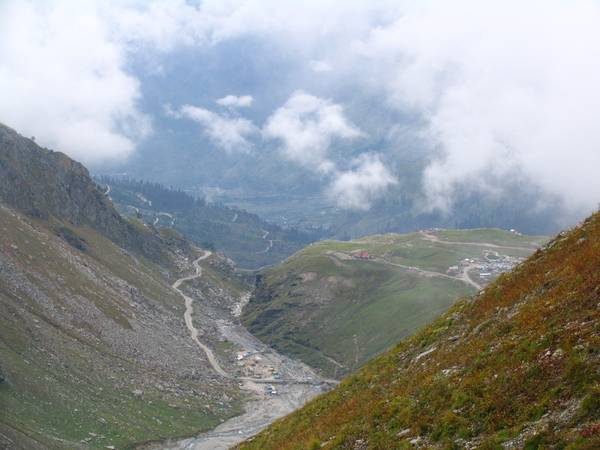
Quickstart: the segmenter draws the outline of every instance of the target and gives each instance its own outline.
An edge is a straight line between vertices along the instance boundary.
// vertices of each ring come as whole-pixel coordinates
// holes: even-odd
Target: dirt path
[[[205,353],[214,370],[225,378],[238,380],[240,389],[246,391],[252,398],[245,406],[246,412],[225,422],[214,429],[195,438],[186,439],[167,445],[160,446],[155,450],[225,450],[257,433],[277,419],[295,410],[314,397],[330,389],[332,385],[339,384],[338,380],[319,378],[311,368],[301,362],[279,354],[247,332],[237,319],[243,305],[248,301],[249,295],[241,296],[230,319],[222,319],[217,321],[222,336],[238,345],[244,352],[260,359],[257,363],[264,367],[277,367],[283,375],[281,379],[257,379],[249,377],[233,377],[221,368],[210,349],[198,340],[198,330],[193,326],[193,299],[179,290],[179,286],[184,282],[202,276],[202,270],[199,263],[210,255],[208,250],[193,263],[197,274],[179,279],[173,284],[173,288],[177,289],[185,300],[186,310],[184,314],[185,322],[190,332],[190,336]],[[270,394],[264,384],[276,386],[278,394]]]
[[[484,287],[472,280],[469,274],[470,269],[480,268],[480,266],[476,265],[471,265],[469,266],[465,266],[460,275],[457,279],[461,279],[464,282],[473,286],[478,290],[480,290]]]
[[[537,247],[538,242],[532,243],[536,246],[532,247],[509,246],[483,242],[454,242],[441,239],[435,235],[431,235],[421,231],[420,234],[423,239],[433,242],[448,244],[455,244],[479,246],[495,248],[500,248],[526,251],[533,252]]]
[[[193,311],[192,302],[193,304],[193,299],[182,292],[179,288],[182,282],[197,278],[202,275],[202,270],[198,263],[210,256],[211,252],[204,250],[204,254],[199,258],[193,262],[196,269],[196,275],[189,276],[179,279],[173,284],[173,288],[177,290],[181,294],[185,301],[186,310],[184,314],[184,318],[186,325],[190,332],[192,340],[203,350],[214,370],[220,375],[229,379],[233,379],[234,377],[225,372],[218,363],[212,351],[197,339],[198,331],[194,326],[192,317]]]
[[[179,288],[182,282],[197,278],[202,275],[202,269],[198,263],[207,258],[212,252],[205,250],[204,255],[193,262],[197,274],[179,279],[173,284],[173,288],[177,290],[184,299],[186,308],[184,315],[184,319],[192,339],[205,353],[213,369],[220,375],[228,379],[236,379],[240,381],[249,381],[255,383],[266,384],[279,384],[289,382],[301,383],[306,382],[306,379],[288,379],[284,380],[272,378],[262,379],[256,379],[249,377],[235,377],[229,374],[220,366],[211,349],[199,341],[198,336],[198,331],[193,324],[193,308],[192,304],[194,299],[184,294]],[[230,321],[219,321],[222,335],[248,349],[247,351],[258,354],[260,352],[263,357],[270,354],[276,355],[274,360],[265,365],[271,366],[275,366],[279,365],[279,360],[284,362],[286,358],[278,354],[255,338],[240,326],[236,331],[227,330],[228,327],[232,329],[233,325]],[[339,380],[317,378],[315,374],[306,366],[305,371],[310,370],[310,374],[309,378],[321,383],[332,384],[338,384]],[[240,305],[236,305],[234,309],[234,318],[237,311],[241,312],[241,308],[244,303],[248,301],[249,295],[243,295],[240,299]]]
[[[265,250],[257,252],[258,253],[265,253],[269,251],[273,246],[273,240],[268,240],[269,242]],[[262,238],[266,240],[267,236],[270,234],[269,232],[265,230],[260,230],[263,231],[265,233]]]
[[[410,272],[419,274],[424,276],[431,277],[443,277],[455,280],[460,280],[467,284],[474,286],[478,291],[483,287],[477,283],[470,278],[468,272],[471,268],[475,268],[475,266],[470,266],[466,268],[463,272],[460,277],[457,277],[426,270],[417,267],[411,266],[407,266],[389,262],[386,261],[372,260],[372,262],[383,264],[391,266],[398,267],[408,270]]]

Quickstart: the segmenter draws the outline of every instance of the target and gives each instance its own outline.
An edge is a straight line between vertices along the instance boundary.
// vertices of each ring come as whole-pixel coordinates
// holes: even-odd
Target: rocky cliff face
[[[167,238],[149,227],[140,227],[122,218],[113,207],[111,202],[97,189],[85,167],[62,153],[42,148],[33,141],[20,135],[14,130],[0,123],[0,201],[15,208],[33,219],[66,221],[75,227],[90,226],[122,247],[144,255],[153,261],[164,263],[171,258],[165,250],[165,244],[184,253],[190,254],[190,247],[184,239]],[[57,226],[55,232],[68,242],[76,246],[80,243],[79,239],[63,227]]]
[[[0,123],[0,200],[20,210],[28,216],[45,219],[54,216],[68,221],[76,226],[87,224],[106,229],[111,221],[118,220],[114,211],[100,192],[96,190],[85,167],[61,153],[41,148],[31,140],[23,137],[13,130]]]

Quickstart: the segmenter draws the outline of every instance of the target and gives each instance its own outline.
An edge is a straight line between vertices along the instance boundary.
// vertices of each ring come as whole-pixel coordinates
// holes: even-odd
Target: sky
[[[371,200],[398,182],[394,174],[394,153],[368,147],[373,142],[386,141],[386,148],[399,148],[417,139],[420,153],[434,155],[422,176],[430,207],[450,211],[458,188],[471,185],[492,192],[502,192],[508,180],[522,180],[565,202],[571,210],[588,214],[600,203],[600,39],[600,2],[595,0],[465,1],[404,0],[338,1],[213,0],[207,1],[0,0],[0,121],[26,136],[35,136],[37,144],[62,151],[85,164],[122,163],[143,152],[147,144],[171,120],[192,128],[226,155],[257,152],[274,145],[283,159],[327,178],[329,198],[344,208],[367,209]],[[345,159],[338,149],[351,149]]]

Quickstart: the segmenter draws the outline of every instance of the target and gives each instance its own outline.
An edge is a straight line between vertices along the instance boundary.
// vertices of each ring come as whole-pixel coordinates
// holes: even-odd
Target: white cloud
[[[27,135],[35,135],[39,144],[61,150],[85,162],[126,158],[152,130],[151,121],[141,108],[144,77],[133,67],[132,60],[156,60],[155,71],[168,80],[173,74],[173,62],[160,56],[185,48],[188,55],[223,52],[222,61],[242,56],[249,62],[248,73],[239,72],[219,84],[219,96],[231,92],[252,92],[257,111],[264,115],[264,102],[298,91],[265,122],[263,136],[280,140],[284,154],[301,165],[330,174],[337,173],[329,148],[340,140],[351,146],[362,132],[377,140],[367,121],[359,122],[358,111],[370,117],[386,117],[390,109],[422,117],[433,148],[440,148],[442,155],[425,171],[426,188],[433,204],[451,207],[454,188],[465,180],[490,189],[501,189],[501,182],[518,172],[551,194],[559,194],[575,207],[595,207],[599,202],[600,120],[600,4],[594,0],[470,1],[414,0],[273,2],[257,0],[191,2],[183,0],[128,1],[90,0],[3,0],[0,7],[0,121]],[[197,112],[199,120],[217,144],[232,149],[244,146],[253,131],[251,121]],[[207,98],[211,78],[220,70],[219,59],[203,68],[197,85],[185,86],[195,98]],[[250,105],[250,96],[228,96],[219,99],[217,104],[233,109]],[[154,97],[155,103],[192,103],[196,101]],[[256,54],[242,54],[247,38]],[[389,130],[377,129],[383,140],[391,140]],[[360,111],[359,103],[373,109]]]
[[[380,195],[389,185],[397,182],[388,169],[381,161],[379,155],[366,153],[350,161],[350,170],[342,171],[329,155],[330,148],[335,140],[350,141],[366,135],[350,123],[343,113],[343,108],[329,100],[325,100],[304,92],[296,91],[283,106],[275,111],[263,128],[263,136],[268,139],[276,139],[282,142],[281,151],[291,160],[328,177],[330,181],[327,191],[328,197],[341,208],[357,210],[368,210],[373,199]]]
[[[326,59],[327,60],[313,60],[309,62],[309,66],[313,71],[318,72],[327,72],[333,70],[333,66],[331,62],[330,61]]]
[[[595,168],[600,167],[600,135],[597,124],[600,120],[600,32],[600,3],[586,0],[569,2],[514,1],[405,3],[400,18],[385,26],[373,28],[370,38],[354,43],[356,53],[370,61],[380,71],[389,75],[380,78],[387,88],[388,104],[395,108],[420,112],[429,122],[428,127],[433,145],[440,144],[443,153],[425,172],[425,186],[433,205],[449,209],[456,186],[469,183],[488,190],[501,188],[497,181],[520,173],[549,193],[561,195],[575,209],[596,206],[600,184]]]
[[[147,135],[151,130],[150,119],[139,111],[137,103],[140,98],[139,81],[125,72],[126,60],[122,47],[110,41],[108,29],[98,20],[94,7],[87,3],[69,2],[50,4],[35,2],[3,2],[0,12],[0,105],[0,119],[24,135],[35,135],[38,143],[64,152],[86,163],[95,162],[108,158],[122,159],[134,151],[136,141]]]
[[[174,111],[167,105],[164,109],[168,115],[179,118],[186,117],[199,123],[204,127],[207,135],[216,143],[228,152],[237,151],[249,151],[251,144],[246,138],[254,134],[258,133],[258,129],[249,120],[241,118],[231,118],[217,114],[205,109],[189,105],[182,106],[178,111]]]
[[[197,6],[184,0],[155,0],[151,1],[135,0],[125,0],[118,2],[107,0],[87,0],[98,5],[98,13],[102,20],[109,26],[114,37],[125,44],[130,51],[149,51],[168,52],[180,46],[205,45],[209,43],[211,33],[217,23],[217,19],[212,13],[205,11],[204,2]]]
[[[263,129],[263,133],[266,138],[271,138],[280,140],[282,144],[282,151],[290,159],[307,167],[318,168],[328,171],[331,165],[327,160],[327,153],[332,142],[336,139],[349,140],[364,136],[362,132],[348,121],[344,115],[342,106],[334,104],[331,100],[325,100],[304,92],[296,91],[283,106],[276,110],[268,120]]]
[[[396,184],[397,181],[386,166],[381,161],[378,155],[370,154],[364,154],[353,160],[351,165],[355,167],[353,170],[339,173],[335,175],[333,180],[328,188],[328,196],[337,203],[337,205],[345,209],[360,210],[366,210],[370,209],[372,200],[381,195],[390,184]]]
[[[216,100],[217,104],[231,108],[247,107],[251,105],[253,101],[253,97],[249,95],[240,96],[228,95],[226,97]]]

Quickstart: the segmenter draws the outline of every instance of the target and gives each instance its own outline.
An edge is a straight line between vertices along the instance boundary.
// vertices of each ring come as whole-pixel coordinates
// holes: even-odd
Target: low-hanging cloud
[[[228,95],[220,99],[216,100],[216,103],[223,106],[235,109],[236,108],[249,107],[253,102],[253,97],[249,95],[237,96],[232,95]]]
[[[267,139],[271,138],[281,140],[283,153],[290,159],[307,167],[318,168],[327,172],[332,165],[326,157],[333,139],[351,140],[363,136],[363,132],[350,123],[344,114],[342,106],[335,104],[331,101],[322,99],[302,91],[296,91],[285,104],[274,112],[263,128],[263,134]]]
[[[283,106],[275,111],[263,128],[263,136],[268,139],[273,138],[280,140],[282,153],[291,160],[317,172],[328,176],[331,181],[327,188],[327,194],[340,208],[356,210],[366,210],[370,208],[372,200],[383,192],[389,185],[397,182],[388,169],[381,161],[378,155],[369,153],[361,155],[350,162],[350,170],[340,170],[329,154],[333,141],[340,140],[346,142],[366,136],[345,117],[341,106],[307,93],[298,91],[293,94]]]
[[[437,145],[442,152],[424,172],[424,185],[432,206],[450,210],[457,187],[467,185],[490,191],[502,189],[502,180],[524,177],[551,195],[560,195],[573,209],[594,207],[599,200],[600,179],[596,173],[600,163],[600,135],[597,124],[600,120],[600,37],[600,3],[590,1],[558,2],[530,2],[493,1],[489,2],[424,2],[418,6],[405,7],[401,17],[386,26],[373,29],[369,38],[354,44],[357,53],[373,61],[389,75],[384,81],[389,105],[399,109],[416,111],[426,118],[432,147]]]
[[[370,209],[373,200],[382,194],[390,185],[397,184],[397,181],[386,166],[381,161],[379,156],[375,154],[364,154],[350,162],[353,169],[347,171],[338,173],[334,176],[332,181],[327,190],[328,196],[339,206],[345,209],[358,210],[364,211]]]
[[[142,88],[139,76],[131,68],[131,56],[143,54],[151,59],[178,47],[208,42],[217,20],[212,7],[207,15],[202,9],[183,0],[160,1],[141,3],[135,0],[119,2],[106,1],[20,0],[3,0],[0,6],[0,120],[23,134],[34,136],[39,144],[62,151],[87,164],[111,161],[117,163],[126,160],[153,130],[152,117],[141,109]],[[158,64],[151,69],[165,75],[164,67]]]
[[[284,154],[297,163],[333,177],[341,171],[328,150],[341,142],[351,147],[365,135],[401,152],[380,118],[411,116],[422,127],[414,134],[429,137],[429,147],[420,150],[438,152],[422,178],[431,205],[450,210],[457,190],[467,182],[484,190],[503,190],[502,182],[517,175],[552,195],[558,195],[575,208],[592,208],[598,205],[600,153],[600,83],[600,3],[594,0],[548,1],[491,0],[487,1],[391,0],[340,2],[329,1],[283,2],[205,0],[201,2],[178,0],[144,2],[3,0],[0,7],[0,120],[27,135],[35,135],[40,144],[62,150],[85,162],[125,158],[159,125],[141,106],[147,74],[152,70],[168,79],[175,67],[164,55],[184,47],[188,55],[220,54],[213,64],[206,64],[197,80],[208,80],[222,69],[219,61],[230,61],[252,48],[247,71],[217,84],[194,83],[193,99],[171,98],[151,99],[145,104],[190,103],[216,95],[218,106],[226,108],[230,115],[196,111],[198,120],[217,145],[233,149],[253,136],[251,120],[261,124],[269,111],[295,91],[285,104],[274,111],[262,129],[262,137],[278,142]],[[250,105],[246,123],[235,112]],[[230,92],[252,92],[252,101],[246,96],[224,95]],[[359,114],[370,114],[372,127]],[[132,55],[147,66],[132,64]],[[216,134],[221,125],[224,138]],[[201,91],[217,86],[214,92]]]
[[[278,108],[267,120],[261,132],[249,119],[221,115],[200,107],[185,105],[174,111],[170,105],[165,105],[165,113],[170,117],[191,119],[202,125],[206,134],[221,147],[228,151],[247,149],[262,139],[279,141],[282,154],[288,159],[329,179],[330,183],[327,189],[327,195],[335,203],[344,209],[365,210],[370,208],[372,200],[383,192],[389,185],[397,182],[388,168],[381,161],[380,156],[374,153],[363,154],[351,161],[349,170],[340,170],[335,162],[328,155],[332,142],[337,139],[350,140],[364,136],[364,133],[352,125],[344,115],[341,106],[304,92],[295,92],[282,107]],[[228,96],[216,102],[221,105],[236,108],[241,104],[250,103],[252,97],[247,96],[248,100],[243,97]]]
[[[215,113],[206,109],[189,105],[183,105],[175,112],[168,104],[165,108],[167,115],[178,118],[184,117],[192,120],[202,125],[206,134],[219,146],[229,152],[238,151],[242,151],[249,152],[251,145],[247,138],[259,132],[252,122],[246,119],[238,117],[233,118]]]
[[[327,72],[333,70],[333,66],[331,62],[328,60],[312,60],[309,62],[309,66],[313,71],[318,72]]]
[[[152,128],[150,118],[139,110],[137,103],[140,98],[140,82],[124,70],[127,63],[122,47],[111,40],[109,31],[98,18],[94,4],[72,2],[54,3],[24,2],[3,2],[0,14],[0,93],[0,117],[2,121],[26,135],[34,135],[40,144],[67,153],[71,156],[87,163],[110,159],[122,160],[134,151],[136,142],[149,134]]]

